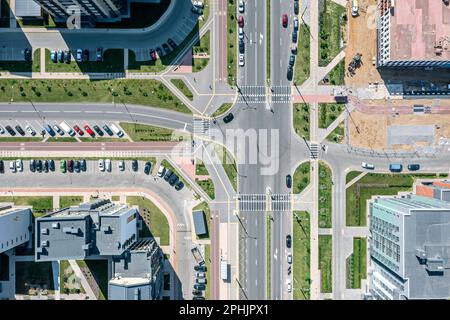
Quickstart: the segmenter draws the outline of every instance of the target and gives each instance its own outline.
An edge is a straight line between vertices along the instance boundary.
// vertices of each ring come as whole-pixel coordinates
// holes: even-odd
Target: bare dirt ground
[[[358,111],[351,112],[351,120],[349,121],[350,145],[377,150],[386,149],[388,144],[387,130],[390,125],[436,125],[436,132],[433,143],[438,144],[440,138],[450,139],[450,115],[445,114],[405,115],[392,115],[370,114],[365,114]],[[410,150],[415,146],[403,145],[395,145],[394,149],[399,150]],[[359,132],[357,131],[356,126],[358,126]],[[421,145],[416,143],[416,147]]]
[[[359,17],[351,17],[351,5],[352,1],[347,1],[347,15],[349,22],[349,33],[346,35],[347,39],[347,46],[345,50],[346,55],[345,60],[345,71],[346,75],[345,80],[346,85],[359,87],[366,86],[370,83],[376,82],[383,83],[383,81],[378,71],[372,62],[373,57],[376,57],[377,39],[376,31],[375,10],[377,0],[359,0]],[[362,54],[362,66],[356,70],[356,74],[354,76],[350,76],[347,70],[349,64],[356,53]]]

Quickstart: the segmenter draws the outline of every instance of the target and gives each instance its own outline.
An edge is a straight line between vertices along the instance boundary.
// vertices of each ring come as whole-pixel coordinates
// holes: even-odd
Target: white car
[[[53,129],[59,134],[62,136],[64,135],[64,131],[62,130],[61,129],[58,125],[53,125]]]
[[[166,170],[164,166],[160,165],[159,169],[158,170],[157,174],[159,177],[163,177],[163,174],[164,176]]]
[[[105,163],[103,159],[99,159],[98,162],[99,170],[103,172],[104,170],[105,172]]]
[[[111,172],[111,161],[110,159],[106,159],[105,162],[105,167],[106,171]]]
[[[290,252],[287,256],[287,260],[288,264],[292,264],[292,255]]]
[[[76,54],[76,61],[78,62],[82,62],[82,49],[77,49]]]
[[[241,40],[245,39],[244,38],[244,31],[242,27],[239,27],[239,31],[238,32],[240,41]]]
[[[239,54],[239,66],[242,67],[245,65],[244,56],[244,54]]]
[[[21,159],[17,159],[15,163],[15,166],[18,172],[22,172],[23,170],[22,160]]]
[[[205,278],[206,277],[204,272],[197,272],[196,275],[197,278]]]
[[[361,167],[366,169],[370,169],[373,170],[375,168],[373,164],[368,163],[364,162],[362,162]]]
[[[203,9],[204,8],[204,4],[203,1],[196,0],[198,1],[193,1],[193,5],[196,7]]]
[[[239,3],[239,11],[240,13],[244,13],[245,9],[245,4],[243,0],[240,0]]]
[[[125,164],[124,160],[120,160],[118,166],[120,171],[124,171],[125,169]]]
[[[4,128],[0,126],[0,134],[4,134],[5,132]]]
[[[16,171],[16,165],[15,161],[10,161],[9,167],[11,171],[11,172],[15,173]]]
[[[299,21],[298,17],[294,17],[293,24],[294,30],[298,30],[299,28]]]
[[[25,129],[33,136],[37,135],[36,134],[35,130],[29,125],[26,125]]]
[[[292,292],[292,285],[290,280],[287,280],[287,291],[288,293]]]
[[[351,13],[353,17],[359,16],[358,15],[358,1],[356,0],[352,0],[352,4]]]

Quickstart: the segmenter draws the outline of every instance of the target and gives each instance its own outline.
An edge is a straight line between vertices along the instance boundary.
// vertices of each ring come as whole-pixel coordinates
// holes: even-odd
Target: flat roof
[[[442,0],[396,0],[391,2],[395,7],[391,8],[390,27],[390,57],[391,61],[406,60],[416,61],[431,60],[450,60],[450,6],[445,6]],[[448,48],[443,50],[441,55],[437,55],[435,47],[442,40],[442,46]]]
[[[29,209],[31,207],[23,206],[16,206],[12,203],[4,202],[0,202],[0,216],[5,215],[16,212],[21,211],[25,209]]]
[[[135,277],[117,277],[119,278],[114,278],[109,281],[109,283],[113,285],[124,286],[146,285],[151,283],[151,279],[147,278]]]

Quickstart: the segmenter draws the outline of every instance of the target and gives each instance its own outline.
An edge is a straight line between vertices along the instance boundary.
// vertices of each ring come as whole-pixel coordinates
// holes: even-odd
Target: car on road
[[[66,161],[64,160],[60,160],[60,169],[61,173],[66,173]]]
[[[150,55],[150,60],[153,61],[157,60],[157,56],[155,51],[154,49],[150,49],[149,53]]]
[[[149,161],[148,160],[145,164],[144,169],[144,173],[147,175],[149,175],[151,170],[151,162]]]
[[[361,166],[362,168],[367,169],[373,170],[375,167],[374,165],[369,163],[363,162],[362,161]]]
[[[290,66],[294,66],[295,62],[295,55],[291,54],[289,58],[289,64]]]
[[[23,170],[23,164],[21,159],[17,159],[16,162],[16,168],[18,172],[22,172]]]
[[[198,283],[194,284],[193,288],[196,290],[203,291],[207,288],[206,287],[204,284],[196,284]]]
[[[36,171],[41,172],[42,172],[43,165],[42,160],[36,160]]]
[[[175,185],[175,187],[174,187],[176,191],[178,191],[182,189],[183,189],[184,185],[185,184],[181,181],[178,181]]]
[[[80,160],[80,167],[81,171],[85,172],[86,170],[86,161],[87,160],[84,159]]]
[[[133,161],[132,159],[132,169],[135,173],[138,169],[138,161],[134,159]]]
[[[238,33],[239,39],[242,40],[244,39],[244,29],[240,27],[239,26]]]
[[[286,184],[287,188],[291,188],[292,186],[292,179],[290,174],[286,175]]]
[[[297,16],[295,16],[293,20],[293,27],[295,31],[296,29],[296,32],[299,28],[299,20]]]
[[[110,128],[105,124],[105,125],[102,126],[102,127],[109,136],[113,136],[114,134]]]
[[[83,50],[82,61],[85,62],[89,61],[89,50],[87,49],[85,49]]]
[[[16,133],[12,128],[11,126],[7,125],[5,128],[11,136],[15,136],[16,134]]]
[[[292,240],[291,235],[288,234],[286,237],[286,246],[287,248],[291,248],[291,246]]]
[[[170,177],[172,176],[173,172],[171,169],[167,169],[166,174],[165,172],[164,179],[165,181],[169,181]]]
[[[82,62],[83,60],[83,53],[82,49],[77,49],[76,54],[76,61],[78,62]]]
[[[106,159],[105,162],[105,170],[109,172],[111,172],[112,168],[111,160],[110,159]]]
[[[57,57],[57,52],[54,50],[53,49],[50,53],[50,58],[53,63],[57,63],[58,58]]]
[[[191,9],[192,12],[196,14],[201,15],[203,14],[203,9],[195,6],[194,5]]]
[[[103,172],[104,170],[105,172],[105,163],[103,159],[99,159],[98,162],[98,164],[99,170]]]
[[[404,167],[400,164],[390,164],[389,166],[389,170],[392,172],[401,172],[403,168]]]
[[[166,170],[164,166],[162,165],[160,165],[160,166],[157,173],[158,177],[163,177],[165,173]]]
[[[55,171],[55,166],[54,159],[53,161],[52,159],[48,161],[48,166],[50,171]]]
[[[177,44],[176,43],[173,39],[170,38],[169,37],[167,41],[171,47],[175,50],[177,48]]]
[[[239,3],[239,11],[240,13],[244,13],[245,9],[245,4],[243,0],[240,0]]]
[[[5,132],[5,131],[1,125],[0,127],[0,134],[4,134]]]
[[[203,266],[195,265],[194,268],[195,271],[202,272],[206,272],[207,270],[206,266]]]
[[[75,160],[74,163],[74,171],[78,173],[80,172],[80,162],[79,160]]]
[[[297,43],[297,38],[298,34],[297,31],[294,30],[292,33],[292,43]]]
[[[16,171],[16,165],[15,161],[10,161],[9,166],[11,172],[15,173]]]
[[[75,131],[76,132],[81,136],[85,135],[84,134],[84,133],[80,128],[78,125],[77,125],[73,126],[73,127]]]
[[[163,43],[162,46],[166,54],[168,54],[172,51],[171,50],[167,44],[165,43]]]
[[[158,47],[155,49],[157,53],[157,56],[161,59],[163,57],[163,53],[161,48],[159,47]]]
[[[64,53],[64,59],[65,63],[70,64],[71,60],[71,54],[70,50],[65,50]]]
[[[35,167],[35,160],[33,159],[32,158],[29,162],[29,168],[30,172],[35,172],[36,168]]]
[[[103,61],[103,49],[102,47],[98,47],[96,50],[96,61],[99,62]]]
[[[298,1],[294,1],[294,14],[297,15],[299,14],[299,3]]]
[[[241,53],[239,55],[239,66],[242,67],[246,64],[245,63],[244,55],[245,54]]]
[[[36,134],[36,132],[30,125],[26,125],[25,128],[28,133],[29,133],[33,136],[37,135]]]
[[[287,280],[287,291],[288,293],[292,292],[292,285],[290,280]]]
[[[290,253],[288,253],[287,258],[287,262],[288,264],[292,264],[292,254]]]
[[[24,130],[22,129],[20,125],[16,125],[15,128],[18,133],[22,136],[26,135],[25,134]]]
[[[55,131],[62,136],[64,135],[64,131],[57,125],[55,125],[57,124],[53,125],[54,132]]]
[[[238,26],[242,28],[244,27],[244,18],[243,16],[239,16],[238,21]]]
[[[176,182],[177,183],[179,181],[179,177],[175,174],[172,174],[169,180],[168,181],[168,182],[170,186],[174,186]]]
[[[287,71],[287,78],[290,82],[292,80],[293,74],[293,67],[290,65],[289,64]]]
[[[57,59],[59,63],[60,61],[60,63],[64,62],[64,52],[62,50],[58,50],[57,55]]]
[[[93,128],[96,133],[100,136],[103,136],[104,134],[102,130],[100,129],[98,125],[94,125]]]
[[[232,121],[234,119],[234,115],[231,113],[228,114],[228,115],[223,118],[224,123],[228,123]]]
[[[43,163],[43,171],[47,173],[49,170],[49,165],[48,160],[44,160]]]
[[[27,48],[24,51],[24,60],[28,62],[29,62],[33,59],[32,58],[31,50]]]
[[[283,14],[282,17],[282,26],[285,28],[287,28],[288,24],[288,18],[287,14]]]
[[[125,164],[124,160],[119,160],[118,167],[120,171],[124,171],[125,169]]]
[[[241,40],[243,39],[239,40],[239,53],[243,54],[245,51],[245,44],[243,40]]]
[[[73,172],[74,161],[72,160],[68,160],[67,163],[67,169],[69,172]]]
[[[420,169],[420,165],[418,164],[408,164],[407,168],[408,168],[409,171],[416,171]]]
[[[84,128],[89,135],[93,138],[95,137],[95,134],[92,130],[88,125],[85,125]]]
[[[4,164],[3,160],[0,160],[0,173],[3,174],[4,172]]]

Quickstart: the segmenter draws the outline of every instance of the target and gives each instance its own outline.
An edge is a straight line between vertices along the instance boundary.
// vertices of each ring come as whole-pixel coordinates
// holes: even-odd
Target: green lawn
[[[221,115],[226,113],[233,105],[232,103],[223,103],[212,115],[212,117],[217,117]]]
[[[346,264],[347,278],[346,287],[355,289],[357,288],[361,288],[361,280],[366,279],[367,271],[366,259],[367,249],[367,242],[365,237],[353,237],[353,252],[347,259]]]
[[[326,129],[335,120],[336,120],[341,113],[344,109],[344,108],[342,104],[332,103],[319,103],[319,128],[320,128]]]
[[[133,196],[128,196],[126,201],[130,205],[137,205],[139,208],[139,212],[144,222],[144,226],[140,233],[140,236],[147,237],[160,237],[160,245],[170,245],[170,231],[169,224],[166,217],[160,209],[148,199],[143,197]]]
[[[188,99],[192,101],[193,99],[193,94],[192,92],[182,79],[173,79],[169,80],[177,87],[177,89],[181,91]]]
[[[331,170],[324,162],[320,161],[319,164],[319,202],[318,206],[319,214],[319,228],[332,228],[332,175]]]
[[[214,148],[215,150],[219,159],[221,159],[222,165],[223,166],[229,180],[233,187],[236,192],[237,189],[237,174],[238,176],[237,167],[234,158],[228,151],[228,150],[220,145],[216,144],[215,143]]]
[[[358,181],[351,186],[346,191],[346,226],[366,226],[367,222],[367,214],[366,210],[367,202],[372,196],[381,195],[396,195],[402,191],[408,191],[412,190],[412,186],[416,178],[434,178],[443,177],[443,174],[438,175],[430,174],[386,174],[368,173]]]
[[[120,201],[120,196],[116,195],[115,195],[111,197],[111,200],[114,201]]]
[[[69,279],[74,273],[73,269],[72,269],[68,260],[61,260],[60,263],[59,277],[60,281],[60,289],[61,293],[70,294],[74,294],[85,293],[85,291],[82,285],[80,280],[75,281],[79,284],[79,289],[75,288],[74,287],[70,285]]]
[[[321,293],[331,293],[332,291],[332,239],[331,235],[319,235],[319,268],[321,272]]]
[[[82,137],[78,137],[78,139],[82,142],[88,143],[95,142],[126,142],[130,141],[126,138],[118,138],[106,137],[102,137],[97,135],[93,138],[89,136]]]
[[[35,217],[39,217],[53,210],[53,198],[48,196],[0,196],[0,202],[12,202],[16,205],[21,206],[32,206],[33,214]]]
[[[302,23],[300,25],[298,39],[298,51],[294,68],[294,85],[301,85],[304,81],[308,79],[310,75],[310,38],[309,27]]]
[[[76,61],[76,51],[71,52],[72,58],[70,63],[55,63],[51,61],[50,56],[50,50],[46,49],[45,51],[46,71],[49,72],[81,72],[85,73],[90,72],[97,72],[120,73],[124,72],[124,53],[123,49],[109,49],[104,52],[104,58],[102,62],[93,61],[79,62]],[[91,55],[90,59],[94,58]]]
[[[17,137],[0,137],[0,142],[41,142],[43,138],[39,137],[19,137],[15,136]]]
[[[202,202],[193,208],[193,211],[200,210],[204,211],[205,217],[207,230],[207,234],[200,237],[197,236],[197,239],[208,239],[210,238],[210,234],[211,226],[210,227],[211,221],[211,215],[209,206],[207,202]]]
[[[209,55],[210,53],[210,31],[207,31],[202,37],[193,47],[193,55],[204,54]],[[209,61],[209,58],[193,58],[193,72],[198,72],[204,69],[207,65]]]
[[[13,95],[14,102],[29,102],[29,100],[36,102],[105,102],[112,103],[114,94],[116,104],[120,105],[125,104],[135,104],[163,108],[190,114],[193,113],[178,98],[173,95],[167,87],[160,82],[152,79],[146,80],[125,79],[115,80],[60,80],[56,81],[52,80],[6,80],[0,80],[0,102],[9,102]]]
[[[154,126],[146,125],[136,123],[132,123],[120,122],[119,125],[128,135],[133,141],[171,141],[173,130]]]
[[[309,185],[310,181],[310,162],[308,161],[299,165],[295,171],[293,177],[293,192],[294,194],[298,194],[300,193]]]
[[[197,159],[196,164],[196,175],[209,175],[209,173],[203,161]]]
[[[204,190],[213,201],[215,198],[215,192],[214,185],[212,181],[212,179],[202,180],[196,179],[196,183]]]
[[[210,5],[209,0],[203,0],[204,6],[203,12],[202,19],[199,20],[199,29],[201,29],[207,20],[208,20],[210,11]]]
[[[50,137],[45,141],[50,143],[53,142],[78,142],[76,138],[74,137],[64,137],[57,136],[53,137]],[[88,138],[91,139],[92,141],[92,138]]]
[[[40,70],[40,50],[38,47],[34,52],[32,61],[18,60],[20,61],[11,61],[1,60],[0,63],[0,72],[2,71],[19,72],[39,72]]]
[[[295,132],[301,137],[307,140],[310,140],[310,117],[309,104],[300,103],[297,103],[293,104],[293,124]]]
[[[341,27],[346,24],[347,18],[345,12],[345,8],[337,4],[331,0],[325,0],[322,6],[319,6],[320,13],[319,20],[319,66],[323,67],[329,64],[332,60],[340,51]]]
[[[55,289],[55,285],[53,280],[52,263],[50,262],[41,262],[37,263],[33,261],[29,262],[16,262],[15,280],[16,282],[16,294],[28,294],[28,290],[30,287],[30,285],[38,285],[47,288],[48,292],[53,293]]]
[[[310,217],[308,212],[304,211],[294,211],[293,222],[293,241],[292,245],[293,251],[293,296],[294,300],[310,300],[310,291],[309,293],[310,285]]]
[[[360,171],[352,171],[348,173],[347,172],[346,179],[346,184],[348,183],[358,176],[363,172]]]
[[[332,85],[344,85],[345,71],[345,60],[343,60],[337,64],[328,74],[326,77],[328,79],[327,84]]]
[[[206,269],[207,269],[206,273],[205,298],[206,300],[210,300],[211,298],[211,266],[210,268],[211,262],[211,250],[210,245],[204,245],[205,251],[205,257],[204,257]]]
[[[340,143],[344,140],[345,134],[344,132],[345,128],[345,124],[343,120],[326,138],[326,140],[335,143]]]
[[[237,11],[236,8],[236,4],[237,0],[228,0],[227,17],[227,29],[228,27],[227,36],[227,44],[228,42],[227,50],[228,72],[228,83],[233,87],[236,83],[236,75],[237,69],[236,71],[237,66],[236,62],[237,58],[236,46],[237,40],[237,19],[236,15]]]
[[[66,208],[71,206],[78,205],[83,202],[83,196],[60,196],[60,208]]]

